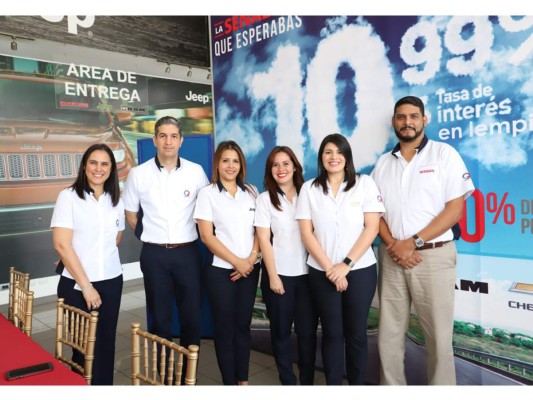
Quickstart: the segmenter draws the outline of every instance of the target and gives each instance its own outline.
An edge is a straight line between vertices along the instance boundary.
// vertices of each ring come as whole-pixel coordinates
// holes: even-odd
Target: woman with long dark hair
[[[94,144],[85,151],[81,161],[77,178],[70,187],[61,191],[56,202],[51,222],[54,246],[64,266],[58,285],[57,293],[59,298],[64,298],[66,303],[88,312],[95,310],[99,312],[94,359],[92,385],[112,385],[114,372],[115,337],[123,285],[122,268],[117,247],[121,239],[125,224],[124,206],[121,199],[116,161],[110,148],[104,144]],[[83,356],[75,351],[72,358],[83,366]]]
[[[250,328],[259,275],[259,261],[261,256],[254,228],[255,201],[258,192],[254,186],[246,183],[246,162],[241,148],[232,140],[220,142],[215,153],[213,163],[212,184],[201,189],[198,194],[194,215],[202,241],[213,254],[212,266],[206,269],[206,287],[213,313],[215,350],[224,385],[248,385],[249,362],[251,347],[251,333]]]
[[[298,202],[296,217],[299,221],[302,239],[309,253],[308,261],[310,286],[321,322],[322,332],[322,353],[327,385],[342,385],[345,357],[347,377],[350,384],[364,384],[367,361],[367,321],[370,305],[376,289],[377,279],[376,259],[371,246],[378,233],[379,221],[384,209],[377,186],[369,175],[357,174],[354,167],[351,148],[345,137],[339,134],[330,134],[323,139],[318,152],[318,177],[303,184]]]
[[[255,218],[255,224],[263,259],[263,269],[261,277],[261,288],[270,324],[271,343],[280,381],[284,385],[294,385],[298,382],[293,369],[293,364],[290,338],[293,324],[297,336],[299,381],[303,385],[313,385],[314,379],[316,344],[316,335],[318,320],[313,304],[308,282],[308,268],[306,264],[307,252],[301,238],[298,222],[295,218],[296,206],[299,193],[304,181],[302,167],[292,150],[286,146],[276,146],[267,157],[265,169],[264,184],[266,190],[258,197]]]

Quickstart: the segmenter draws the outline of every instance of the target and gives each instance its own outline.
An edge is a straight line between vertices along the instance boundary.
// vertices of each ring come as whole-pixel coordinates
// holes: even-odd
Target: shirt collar
[[[217,181],[217,186],[220,192],[224,191],[223,190],[227,191],[223,185],[220,179],[218,180]],[[237,184],[240,189],[244,191],[246,190],[246,189],[243,183],[238,180],[237,179]]]
[[[420,153],[428,143],[429,139],[424,135],[421,143],[416,149],[418,153]],[[392,148],[391,154],[397,158],[399,157],[394,153],[396,153],[400,151],[400,144],[399,141],[393,149]]]
[[[158,159],[157,155],[154,157],[155,161],[155,162],[159,170],[162,170],[164,167],[160,162]],[[181,164],[179,156],[178,157],[177,164],[175,168],[176,170],[179,169]]]

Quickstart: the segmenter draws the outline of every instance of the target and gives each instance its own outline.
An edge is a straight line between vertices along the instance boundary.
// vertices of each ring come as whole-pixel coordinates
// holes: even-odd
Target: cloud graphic
[[[291,147],[299,160],[303,160],[303,144],[305,139],[302,133],[303,123],[303,90],[301,86],[302,76],[299,58],[299,48],[293,44],[279,47],[269,69],[264,72],[257,72],[251,79],[250,90],[252,102],[264,100],[271,98],[275,104],[273,112],[269,113],[271,117],[267,123],[276,128],[276,144],[285,145]],[[252,107],[257,110],[260,107]]]
[[[221,118],[217,120],[217,143],[226,140],[232,140],[237,142],[247,157],[247,160],[251,159],[263,149],[264,145],[263,139],[261,135],[255,128],[252,120],[243,118],[237,111],[232,110],[224,100],[220,100],[216,112],[221,114]]]
[[[312,148],[316,153],[322,140],[326,135],[336,132],[346,135],[352,147],[356,169],[374,164],[387,145],[390,133],[389,127],[391,111],[394,106],[392,69],[386,55],[386,49],[384,43],[374,32],[370,25],[362,23],[355,25],[347,25],[334,32],[319,42],[315,56],[309,64],[307,72],[307,90],[306,97],[308,128]],[[352,133],[345,127],[339,126],[335,82],[339,67],[344,62],[355,70],[356,95],[354,99],[357,109],[357,125]]]

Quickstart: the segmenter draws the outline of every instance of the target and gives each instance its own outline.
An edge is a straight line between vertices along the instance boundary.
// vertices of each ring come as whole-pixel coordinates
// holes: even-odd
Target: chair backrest
[[[19,271],[14,268],[16,267],[9,267],[9,287],[8,310],[8,320],[13,322],[13,314],[14,296],[14,292],[15,282],[21,282],[21,287],[26,288],[24,289],[29,289],[30,278],[30,274]]]
[[[58,298],[57,303],[56,336],[55,358],[81,373],[84,377],[89,385],[91,384],[94,355],[98,317],[98,311],[92,311],[90,314],[78,308],[65,304],[63,298]],[[69,346],[74,351],[81,353],[84,357],[84,365],[80,365],[70,357],[64,356],[63,351],[63,346]]]
[[[31,338],[32,326],[34,292],[27,289],[22,286],[22,282],[16,280],[14,287],[13,310],[13,324],[20,329]]]
[[[140,323],[131,323],[132,339],[132,385],[140,385],[141,381],[153,385],[182,385],[182,375],[185,374],[184,385],[195,385],[196,381],[198,362],[199,346],[195,345],[191,345],[186,348],[175,343],[140,329]],[[143,367],[141,372],[141,358]],[[186,363],[184,363],[184,355],[186,358]]]

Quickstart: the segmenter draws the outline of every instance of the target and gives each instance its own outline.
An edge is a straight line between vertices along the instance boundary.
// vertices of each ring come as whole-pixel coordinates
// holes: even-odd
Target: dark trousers
[[[183,247],[171,249],[152,245],[143,244],[140,257],[140,264],[143,275],[147,306],[152,319],[151,333],[152,333],[172,341],[172,302],[175,301],[179,312],[180,334],[180,344],[185,347],[192,344],[200,345],[201,303],[201,277],[200,273],[201,259],[198,243],[194,242],[193,244]]]
[[[376,263],[369,267],[352,271],[347,274],[348,288],[345,292],[337,292],[334,284],[329,281],[323,272],[310,267],[309,272],[311,292],[314,297],[321,323],[323,336],[322,341],[322,353],[327,385],[341,385],[344,374],[344,357],[346,357],[346,373],[350,385],[359,385],[364,384],[367,366],[367,321],[370,305],[376,289],[377,279],[377,272]]]
[[[123,275],[118,276],[118,277],[104,281],[92,282],[93,286],[98,292],[101,298],[102,302],[101,306],[96,310],[99,314],[98,319],[91,384],[94,385],[113,385],[115,348],[115,339],[123,286]],[[89,312],[86,302],[81,291],[74,289],[75,281],[71,279],[61,276],[58,285],[57,293],[59,298],[64,298],[66,304],[79,308],[84,311]],[[73,350],[73,360],[79,364],[84,366],[84,358],[82,354]]]
[[[248,377],[251,346],[251,333],[250,329],[259,276],[259,264],[256,264],[252,273],[246,278],[241,278],[233,283],[230,278],[231,270],[213,266],[208,267],[206,273],[206,287],[213,314],[215,350],[219,367],[224,385],[235,385],[239,381],[247,381]]]
[[[313,385],[314,379],[318,317],[312,299],[309,284],[309,275],[291,276],[279,275],[285,291],[283,295],[276,294],[270,288],[267,270],[262,268],[261,285],[263,297],[267,310],[267,314],[270,321],[270,330],[272,347],[279,375],[280,382],[284,385],[295,385],[297,381],[293,370],[290,339],[293,322],[295,332],[297,336],[299,379],[301,385]]]

